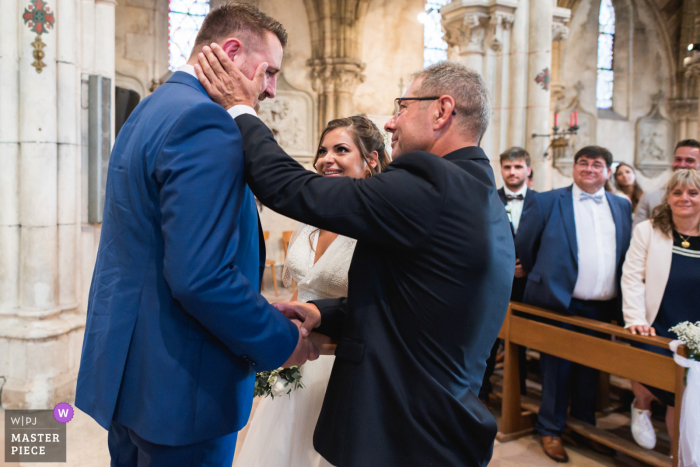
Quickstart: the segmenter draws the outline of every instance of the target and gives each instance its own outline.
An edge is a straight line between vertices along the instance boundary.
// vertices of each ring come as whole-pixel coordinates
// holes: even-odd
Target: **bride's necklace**
[[[690,246],[690,241],[689,243],[690,236],[687,237],[687,238],[678,232],[678,234],[681,239],[682,240],[681,245],[683,248],[689,248]]]

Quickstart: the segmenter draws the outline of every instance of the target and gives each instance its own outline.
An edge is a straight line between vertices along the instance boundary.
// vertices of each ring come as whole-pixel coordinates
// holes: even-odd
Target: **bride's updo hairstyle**
[[[319,142],[319,147],[312,164],[315,168],[320,152],[320,147],[323,142],[325,137],[330,131],[341,128],[348,130],[360,152],[361,156],[367,165],[370,171],[370,176],[380,173],[391,161],[386,149],[384,135],[374,123],[366,117],[360,116],[351,116],[330,121],[322,133]],[[378,163],[376,167],[372,167],[370,163],[371,155],[375,150],[378,155]]]

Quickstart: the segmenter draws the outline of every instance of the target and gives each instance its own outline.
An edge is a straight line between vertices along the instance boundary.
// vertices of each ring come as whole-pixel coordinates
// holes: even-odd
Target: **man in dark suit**
[[[314,448],[330,462],[339,467],[406,466],[485,466],[490,458],[497,427],[494,419],[477,397],[489,351],[503,322],[512,283],[515,255],[507,216],[499,199],[489,159],[477,145],[488,124],[490,115],[487,90],[481,75],[453,62],[443,62],[419,73],[404,96],[396,100],[396,114],[384,128],[392,134],[393,162],[380,174],[366,179],[328,178],[309,172],[284,153],[267,127],[255,116],[241,115],[235,119],[243,138],[248,182],[256,196],[266,205],[289,217],[358,240],[349,273],[349,297],[280,306],[290,313],[298,313],[306,320],[303,329],[314,329],[338,340],[335,362],[314,437]],[[224,73],[216,57],[205,49],[209,61],[199,59],[204,72],[197,75],[214,100],[227,107],[248,102],[256,93],[256,84],[243,79],[223,56]],[[233,92],[219,92],[230,81]]]
[[[523,302],[544,308],[606,322],[620,318],[621,306],[620,279],[622,267],[631,236],[631,205],[629,201],[605,191],[604,186],[611,173],[612,154],[604,148],[590,145],[577,152],[573,169],[574,184],[568,187],[537,194],[524,212],[515,241],[518,254],[524,270],[528,273]],[[595,395],[599,371],[542,353],[540,361],[543,391],[536,428],[541,436],[545,453],[557,461],[565,462],[569,459],[560,440],[565,427],[569,397],[571,391],[571,415],[595,426]]]
[[[511,147],[500,155],[501,174],[504,184],[498,191],[499,197],[505,206],[511,226],[514,239],[517,233],[523,211],[532,203],[534,197],[527,194],[536,193],[527,187],[526,182],[531,173],[531,162],[529,153],[525,149],[518,147]],[[490,380],[495,368],[497,353],[502,341],[497,339],[492,349],[488,360],[483,382],[479,397],[484,403],[488,403],[488,398],[493,389]],[[522,268],[516,252],[516,263],[510,300],[512,301],[522,302],[527,275]],[[526,395],[526,350],[523,346],[519,348],[520,390],[521,394]]]
[[[254,198],[244,181],[242,137],[230,115],[211,100],[194,75],[193,63],[203,43],[218,39],[251,78],[260,62],[267,62],[271,78],[262,92],[268,97],[275,97],[274,71],[278,69],[287,35],[280,24],[249,5],[228,5],[210,13],[202,24],[191,61],[137,107],[121,130],[110,159],[101,238],[89,298],[87,320],[75,404],[109,431],[108,440],[113,466],[231,466],[237,431],[246,424],[251,410],[255,371],[303,363],[311,350],[296,326],[258,294],[266,254]]]

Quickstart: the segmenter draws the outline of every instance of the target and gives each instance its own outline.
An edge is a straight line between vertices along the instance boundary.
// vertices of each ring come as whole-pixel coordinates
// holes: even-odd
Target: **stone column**
[[[82,27],[76,27],[79,3],[75,0],[50,0],[43,2],[28,0],[0,0],[8,13],[0,19],[0,99],[4,104],[0,116],[0,281],[0,373],[6,380],[0,395],[0,405],[6,409],[47,409],[61,401],[70,401],[73,397],[85,319],[75,311],[78,307],[76,274],[77,252],[77,207],[79,199],[79,88],[77,39]]]
[[[526,134],[527,95],[528,85],[528,55],[529,7],[530,0],[520,0],[514,14],[514,21],[511,36],[510,71],[510,84],[511,88],[508,145],[509,147],[516,146],[525,147],[527,139]]]
[[[553,7],[552,0],[530,0],[529,7],[528,64],[528,77],[527,106],[526,147],[531,157],[533,169],[536,173],[534,190],[545,191],[549,185],[549,165],[544,157],[549,144],[548,138],[542,137],[532,137],[532,133],[541,134],[548,134],[550,130],[549,120],[550,100],[550,86],[552,35],[552,21]]]
[[[486,48],[485,44],[490,17],[488,7],[481,2],[470,0],[458,0],[444,6],[440,11],[443,18],[443,28],[445,32],[444,38],[448,45],[457,48],[461,62],[470,68],[484,75]]]
[[[19,40],[20,14],[0,14],[0,100],[2,107],[0,114],[0,317],[4,314],[14,314],[19,306],[19,276],[20,226],[19,203],[19,55]],[[18,0],[0,0],[4,12],[20,12]],[[0,355],[4,352],[0,346]]]
[[[354,60],[340,59],[316,59],[309,62],[311,70],[312,87],[318,94],[319,134],[325,128],[327,123],[331,120],[352,115],[353,111],[352,97],[355,90],[360,83],[364,81],[364,76],[362,72],[364,65]]]

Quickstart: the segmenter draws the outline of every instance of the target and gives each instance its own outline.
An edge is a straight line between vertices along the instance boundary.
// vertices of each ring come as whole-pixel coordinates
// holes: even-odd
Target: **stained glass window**
[[[444,34],[441,27],[441,16],[439,12],[440,8],[452,0],[427,0],[425,4],[425,12],[419,15],[419,21],[424,24],[424,66],[426,67],[436,63],[447,59],[447,44],[443,38]]]
[[[611,0],[602,0],[599,13],[599,32],[598,39],[597,72],[596,100],[597,108],[604,109],[611,109],[613,102],[613,84],[614,74],[613,70],[614,58],[615,16],[614,9]]]
[[[186,63],[192,50],[196,36],[206,15],[210,10],[209,0],[169,0],[169,66],[172,71],[176,70]]]

